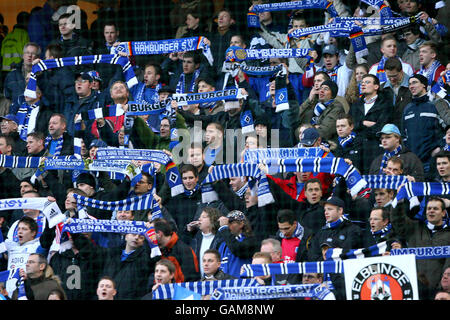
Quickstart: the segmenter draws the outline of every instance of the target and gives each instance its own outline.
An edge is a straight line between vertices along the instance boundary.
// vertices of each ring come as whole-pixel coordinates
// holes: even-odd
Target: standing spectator
[[[367,174],[373,158],[380,154],[382,150],[379,146],[379,142],[376,135],[385,124],[392,121],[393,113],[392,107],[387,95],[380,90],[380,82],[378,78],[371,74],[363,75],[361,90],[363,97],[351,106],[350,113],[354,122],[354,129],[355,133],[360,135],[363,140],[362,155],[362,166],[359,168],[362,174]]]
[[[401,60],[402,65],[402,69],[408,76],[412,76],[414,74],[414,70],[411,65],[402,61],[397,55],[397,41],[393,35],[388,35],[383,37],[381,41],[381,45],[380,50],[383,55],[380,61],[376,64],[372,65],[369,71],[369,74],[376,75],[382,85],[387,79],[385,72],[384,66],[387,59],[392,57],[396,57]]]
[[[154,219],[150,224],[154,226],[157,240],[162,254],[161,259],[167,259],[173,262],[176,267],[175,276],[174,278],[175,282],[181,282],[198,281],[200,277],[198,262],[196,255],[191,247],[179,239],[178,235],[173,229],[170,223],[163,219]]]
[[[347,114],[343,114],[338,117],[336,121],[336,131],[338,135],[338,142],[336,150],[333,151],[333,153],[336,157],[345,158],[348,164],[348,161],[359,170],[362,166],[361,160],[362,158],[361,150],[362,146],[362,140],[360,136],[354,132],[354,124],[351,115]]]
[[[387,79],[385,83],[381,85],[382,90],[388,93],[392,97],[393,111],[393,122],[397,127],[401,127],[401,120],[403,111],[406,105],[411,102],[412,98],[411,93],[409,89],[408,83],[409,77],[402,69],[402,65],[400,60],[396,57],[392,57],[387,59],[384,67]]]
[[[347,101],[349,105],[350,105],[356,102],[361,96],[361,86],[362,76],[369,73],[369,68],[367,64],[363,63],[364,64],[357,64],[354,68],[354,70],[350,79],[350,81],[345,94],[345,98]],[[345,111],[348,112],[348,109]]]
[[[233,210],[225,217],[219,217],[220,226],[218,234],[223,237],[224,241],[219,248],[219,252],[222,258],[222,262],[221,267],[224,272],[234,277],[239,278],[240,274],[240,270],[243,264],[250,263],[253,255],[257,250],[259,244],[254,236],[250,225],[243,212]]]
[[[8,72],[12,70],[12,64],[20,64],[22,56],[23,48],[26,44],[30,42],[30,39],[28,35],[27,28],[28,23],[30,14],[26,12],[22,11],[17,15],[16,20],[16,25],[14,25],[13,30],[9,33],[6,36],[1,42],[1,49],[2,71],[2,80]]]
[[[393,210],[391,216],[393,229],[397,234],[405,239],[409,247],[419,247],[448,246],[450,242],[449,232],[450,230],[448,226],[445,202],[440,198],[434,196],[429,198],[426,204],[425,221],[418,220],[414,220],[409,217],[409,206],[405,201],[401,200]],[[441,275],[450,265],[450,258],[442,258],[440,259],[433,259],[417,260],[416,263],[418,277],[419,293],[421,299],[430,299],[432,291],[438,288]]]
[[[47,300],[50,293],[54,290],[64,291],[61,286],[59,278],[53,274],[53,270],[49,265],[44,255],[41,254],[31,253],[26,264],[26,272],[21,268],[20,274],[25,280],[24,284],[25,288],[26,298],[29,300]],[[18,289],[16,289],[13,294],[13,298],[15,301],[18,297]]]
[[[424,166],[424,172],[427,173],[430,171],[430,162],[434,153],[439,152],[439,140],[442,136],[443,129],[441,126],[441,120],[435,106],[431,103],[427,92],[428,82],[427,78],[419,74],[415,74],[409,80],[409,88],[413,97],[412,102],[407,105],[403,111],[402,124],[402,136],[404,136],[404,143],[411,151],[415,153],[422,162]]]
[[[58,24],[60,35],[58,39],[54,43],[60,44],[63,49],[63,57],[81,56],[88,55],[92,53],[92,47],[88,40],[84,38],[79,34],[75,32],[75,25],[72,21],[72,13],[65,13],[60,16],[58,20]],[[77,68],[73,68],[74,71]]]
[[[41,48],[45,48],[57,37],[58,33],[57,26],[53,22],[52,17],[55,12],[60,6],[60,0],[47,0],[41,9],[31,13],[28,25],[28,32],[31,42],[37,43],[37,46]],[[40,53],[36,56],[42,58]]]
[[[32,42],[28,42],[23,48],[23,59],[21,63],[17,65],[15,69],[10,71],[7,75],[4,81],[4,96],[8,99],[13,103],[17,103],[20,105],[23,99],[23,95],[25,90],[26,84],[26,78],[27,74],[31,71],[33,65],[33,61],[39,57],[41,53],[41,49],[38,44]],[[18,101],[18,99],[22,99],[22,100]]]
[[[281,242],[281,259],[277,259],[288,263],[291,262],[303,262],[307,260],[307,252],[309,245],[309,243],[313,235],[309,229],[303,227],[297,220],[293,211],[288,209],[281,210],[277,213],[278,229],[279,231],[277,235]]]
[[[369,174],[374,175],[383,174],[388,161],[392,157],[398,157],[403,160],[403,174],[414,177],[415,181],[423,181],[424,179],[423,165],[419,158],[405,146],[402,143],[402,137],[398,128],[392,124],[386,124],[381,131],[376,134],[380,139],[381,144],[384,150],[384,153],[379,155],[371,162]]]
[[[416,73],[422,75],[427,78],[428,85],[432,86],[433,84],[437,82],[440,77],[442,72],[446,70],[445,66],[440,63],[437,59],[437,51],[438,49],[436,44],[432,41],[428,41],[424,43],[419,47],[419,53],[420,69]]]
[[[401,57],[404,62],[409,63],[417,72],[421,68],[420,64],[419,55],[419,49],[422,44],[427,40],[421,37],[422,33],[421,34],[419,25],[412,25],[412,26],[403,30],[403,37],[407,45],[407,48]]]

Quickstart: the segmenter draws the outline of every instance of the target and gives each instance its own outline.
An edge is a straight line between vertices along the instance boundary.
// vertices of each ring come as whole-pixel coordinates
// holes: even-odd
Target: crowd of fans
[[[76,27],[71,13],[64,13],[64,1],[48,0],[42,7],[18,14],[13,30],[1,29],[2,81],[0,151],[2,155],[36,157],[66,156],[75,154],[74,138],[82,138],[81,158],[94,160],[99,147],[164,150],[170,157],[178,142],[176,131],[187,130],[191,138],[182,161],[177,164],[185,192],[172,197],[163,166],[159,165],[153,174],[144,172],[137,184],[132,186],[129,178],[114,176],[107,172],[84,172],[75,177],[70,170],[48,170],[35,181],[31,178],[37,169],[0,167],[0,199],[46,197],[56,202],[68,219],[81,217],[74,194],[101,200],[114,201],[152,193],[160,206],[163,217],[152,220],[151,211],[114,211],[86,208],[88,218],[145,221],[154,227],[161,256],[150,258],[150,249],[143,235],[110,233],[70,234],[71,249],[54,250],[56,230],[49,227],[41,211],[33,209],[0,211],[0,224],[3,240],[17,243],[1,251],[0,272],[14,265],[13,259],[25,256],[21,270],[27,299],[91,300],[96,299],[152,299],[152,292],[162,283],[238,279],[243,264],[323,261],[328,248],[357,249],[387,241],[389,249],[449,245],[449,193],[425,198],[421,207],[410,208],[408,200],[392,207],[397,189],[364,189],[352,197],[343,178],[327,173],[302,172],[270,174],[262,163],[274,201],[261,207],[250,177],[233,177],[212,183],[220,199],[207,203],[202,202],[201,182],[216,165],[244,162],[243,151],[256,148],[320,148],[322,158],[338,157],[356,168],[361,175],[384,175],[405,176],[409,182],[450,182],[450,123],[448,95],[439,95],[432,88],[439,83],[448,90],[445,78],[450,71],[447,22],[440,20],[448,11],[448,4],[424,0],[399,0],[385,1],[399,18],[420,15],[420,22],[394,33],[366,37],[369,55],[357,57],[349,39],[324,33],[287,41],[289,31],[328,23],[330,16],[323,10],[302,10],[259,13],[260,28],[247,28],[246,16],[251,6],[265,1],[224,1],[223,7],[215,9],[213,1],[150,2],[122,1],[118,8],[100,8],[98,20],[88,29],[85,14],[81,12],[81,25]],[[136,85],[128,87],[120,66],[109,64],[69,66],[47,70],[36,75],[36,99],[24,95],[33,65],[41,60],[109,53],[121,41],[173,39],[204,35],[210,45],[214,62],[211,66],[200,50],[167,54],[129,57],[138,80]],[[288,109],[277,113],[275,98],[276,80],[271,76],[251,76],[240,70],[236,76],[226,77],[222,69],[229,46],[251,49],[283,48],[287,45],[292,48],[310,48],[314,63],[312,69],[308,58],[274,58],[251,61],[257,67],[282,65],[287,72]],[[80,128],[75,121],[81,113],[97,108],[134,102],[150,104],[167,101],[174,93],[211,92],[237,86],[247,95],[245,99],[179,106],[172,100],[173,117],[164,114],[137,116],[130,130],[126,132],[123,115],[82,121]],[[419,295],[421,300],[450,299],[450,258],[417,260]],[[313,273],[256,277],[260,285],[276,285],[322,283],[326,275]],[[341,17],[378,17],[378,10],[361,1],[333,0],[333,5]],[[343,274],[331,276],[334,288],[327,299],[346,300]],[[242,134],[242,115],[250,110],[254,129],[245,134],[242,145],[232,144],[236,132]],[[5,284],[0,282],[0,296],[17,299],[19,291],[7,292]],[[193,130],[200,121],[202,131]]]

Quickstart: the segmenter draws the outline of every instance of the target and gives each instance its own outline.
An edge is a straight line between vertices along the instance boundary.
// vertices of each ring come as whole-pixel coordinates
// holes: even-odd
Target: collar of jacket
[[[172,250],[172,249],[179,239],[179,238],[176,232],[173,232],[170,240],[167,244],[166,247],[168,250]]]
[[[422,95],[424,96],[418,97],[414,97],[412,98],[412,102],[416,104],[420,104],[424,103],[429,102],[429,96],[426,94]]]

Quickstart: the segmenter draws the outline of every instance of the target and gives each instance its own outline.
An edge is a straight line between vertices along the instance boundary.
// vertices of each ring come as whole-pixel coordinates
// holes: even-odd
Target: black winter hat
[[[320,85],[325,85],[329,87],[332,93],[332,98],[334,99],[337,95],[338,89],[337,85],[334,81],[330,80],[326,80]]]
[[[95,189],[96,187],[96,182],[95,178],[92,174],[84,172],[79,175],[76,180],[77,185],[81,183],[84,183],[91,186]]]

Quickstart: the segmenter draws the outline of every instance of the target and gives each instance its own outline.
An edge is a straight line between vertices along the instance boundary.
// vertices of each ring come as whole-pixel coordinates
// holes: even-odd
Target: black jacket
[[[380,141],[376,134],[378,132],[382,129],[385,124],[392,123],[393,113],[392,103],[389,97],[386,93],[379,91],[378,96],[374,104],[365,116],[364,105],[364,100],[360,99],[350,107],[350,111],[349,112],[353,119],[354,123],[354,129],[355,133],[361,136],[363,142],[362,147],[362,166],[360,170],[362,174],[367,174],[369,170],[372,159],[384,151],[379,147]],[[363,121],[371,121],[377,123],[370,127],[363,126]]]

